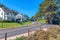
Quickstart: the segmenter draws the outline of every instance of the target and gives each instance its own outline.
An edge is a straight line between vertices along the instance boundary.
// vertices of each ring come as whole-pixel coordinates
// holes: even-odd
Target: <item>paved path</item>
[[[23,27],[19,27],[15,28],[7,29],[0,30],[0,39],[3,39],[4,38],[4,34],[7,33],[8,37],[10,37],[21,34],[29,32],[28,31],[29,28],[31,33],[32,30],[33,31],[40,29],[40,27],[43,28],[49,27],[47,26],[54,27],[51,25],[44,24],[42,23],[34,22],[33,24]],[[55,26],[55,25],[54,24],[54,26]]]

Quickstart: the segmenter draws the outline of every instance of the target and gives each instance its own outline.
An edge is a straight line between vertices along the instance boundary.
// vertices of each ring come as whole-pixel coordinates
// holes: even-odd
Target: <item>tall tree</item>
[[[55,2],[57,1],[55,0],[44,0],[44,1],[40,6],[39,11],[35,16],[38,18],[43,16],[50,15],[54,13],[57,13],[58,6],[57,8],[56,4],[60,3],[60,1]]]

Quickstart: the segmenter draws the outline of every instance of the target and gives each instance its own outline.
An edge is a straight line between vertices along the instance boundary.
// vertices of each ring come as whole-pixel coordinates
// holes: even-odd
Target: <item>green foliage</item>
[[[37,18],[38,17],[40,16],[40,17],[44,15],[45,12],[49,6],[54,4],[54,0],[49,0],[51,1],[45,0],[44,1],[41,5],[40,3],[40,9],[37,15],[36,13]]]
[[[60,3],[59,0],[56,4],[55,0],[44,0],[44,2],[40,4],[40,7],[38,13],[34,16],[37,18],[41,18],[42,16],[46,16],[47,17],[53,14],[54,14],[58,13],[58,9],[59,7],[55,5],[59,3]]]

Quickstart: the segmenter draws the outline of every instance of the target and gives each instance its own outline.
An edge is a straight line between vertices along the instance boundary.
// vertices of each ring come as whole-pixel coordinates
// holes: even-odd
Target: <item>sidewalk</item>
[[[10,37],[8,37],[7,40],[13,40],[17,38],[15,37],[27,36],[28,36],[28,33],[24,33],[22,34],[17,35]],[[29,32],[31,36],[35,31],[31,31],[33,32]],[[3,39],[5,38],[1,39],[0,40],[5,40]]]

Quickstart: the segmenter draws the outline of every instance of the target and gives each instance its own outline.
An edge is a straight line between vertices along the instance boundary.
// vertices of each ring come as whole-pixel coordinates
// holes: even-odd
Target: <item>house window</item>
[[[10,19],[10,17],[7,17],[7,19]]]
[[[9,15],[9,13],[6,14]]]

